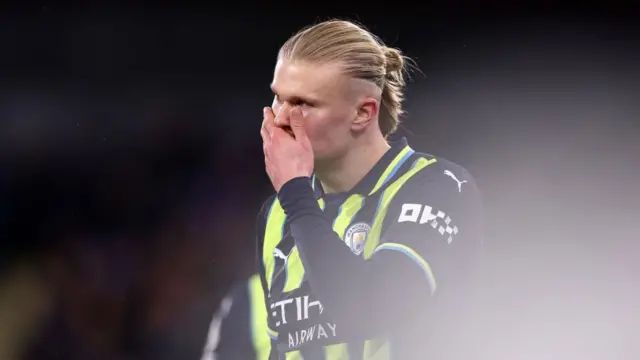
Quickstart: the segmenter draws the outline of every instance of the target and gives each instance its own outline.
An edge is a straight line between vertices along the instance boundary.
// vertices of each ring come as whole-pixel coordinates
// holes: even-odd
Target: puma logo
[[[467,181],[468,180],[459,181],[455,175],[449,170],[445,170],[444,173],[447,176],[451,177],[458,185],[459,192],[463,191],[462,190],[462,184],[466,183]]]
[[[273,255],[275,258],[279,258],[286,261],[287,260],[287,256],[285,256],[285,255],[280,249],[276,248],[275,248],[273,254]]]

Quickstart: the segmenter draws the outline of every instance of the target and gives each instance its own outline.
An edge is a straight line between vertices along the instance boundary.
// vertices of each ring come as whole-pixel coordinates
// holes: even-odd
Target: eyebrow
[[[312,104],[317,104],[322,103],[322,101],[316,97],[306,96],[293,95],[291,96],[286,96],[287,100],[294,101],[292,102],[301,101],[306,102]],[[270,88],[273,94],[279,97],[280,97],[280,95],[277,90],[272,84]]]

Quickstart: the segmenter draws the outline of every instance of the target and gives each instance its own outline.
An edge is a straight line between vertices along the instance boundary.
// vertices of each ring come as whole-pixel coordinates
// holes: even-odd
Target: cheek
[[[334,130],[333,129],[332,119],[326,116],[321,110],[317,109],[303,109],[303,114],[305,118],[305,128],[310,139],[318,142],[325,141],[325,139],[329,137]]]
[[[342,138],[348,133],[348,129],[345,129],[344,122],[341,120],[334,117],[320,116],[323,114],[315,114],[311,111],[306,122],[305,127],[307,134],[316,152],[323,153],[330,152],[337,147],[342,142]]]

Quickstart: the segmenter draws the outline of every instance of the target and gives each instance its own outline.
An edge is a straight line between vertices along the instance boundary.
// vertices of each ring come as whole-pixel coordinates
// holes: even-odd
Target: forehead
[[[326,64],[318,65],[300,61],[294,61],[286,59],[279,59],[276,65],[272,82],[271,87],[279,96],[290,97],[326,98],[337,93],[346,81],[346,77],[342,75],[339,66],[335,64]]]

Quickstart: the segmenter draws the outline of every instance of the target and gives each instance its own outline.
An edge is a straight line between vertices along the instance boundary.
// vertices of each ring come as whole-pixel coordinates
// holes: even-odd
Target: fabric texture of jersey
[[[255,273],[249,280],[236,285],[232,290],[222,301],[212,320],[201,360],[227,360],[248,359],[265,360],[269,359],[271,348],[271,341],[267,333],[267,315],[264,295],[259,275]]]
[[[274,196],[265,203],[257,219],[258,251],[261,281],[268,311],[268,333],[273,342],[270,359],[391,359],[427,358],[429,343],[424,338],[438,332],[433,324],[455,313],[464,313],[465,301],[470,301],[474,268],[482,239],[482,212],[479,192],[471,175],[463,168],[449,161],[429,155],[413,152],[404,139],[395,144],[352,191],[339,194],[324,194],[319,181],[298,179],[284,186],[280,194],[310,185],[322,215],[308,215],[306,220],[290,219],[283,198]],[[330,225],[330,234],[319,230]]]

